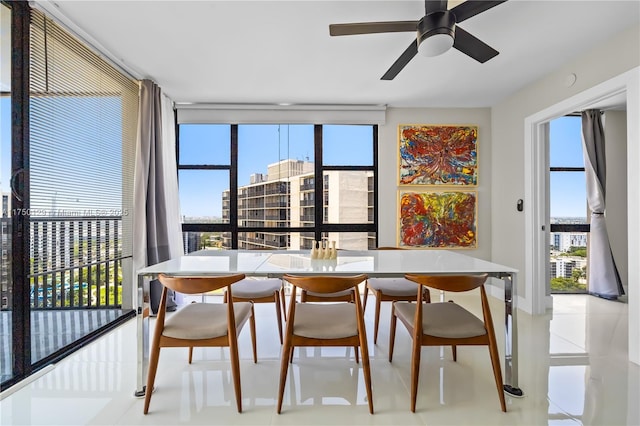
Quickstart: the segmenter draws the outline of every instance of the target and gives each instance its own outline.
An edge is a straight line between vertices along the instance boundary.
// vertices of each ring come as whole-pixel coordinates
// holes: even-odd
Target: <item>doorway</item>
[[[631,142],[636,140],[640,131],[634,117],[640,109],[638,94],[638,74],[636,69],[622,74],[528,117],[525,120],[525,198],[531,201],[525,205],[525,260],[524,283],[526,298],[519,299],[519,306],[524,310],[535,315],[543,314],[553,306],[549,282],[549,199],[547,175],[549,171],[548,146],[550,121],[568,114],[590,108],[615,111],[619,117],[625,120],[629,117],[629,128],[623,133]],[[626,293],[628,281],[633,282],[640,271],[640,265],[627,262],[637,254],[640,247],[638,241],[630,237],[639,231],[635,222],[639,200],[627,193],[626,186],[635,184],[633,175],[625,173],[620,179],[624,185],[624,194],[618,189],[613,192],[618,200],[619,208],[616,217],[624,217],[626,234],[610,237],[617,242],[611,246],[624,246],[615,257],[626,264],[623,281]],[[631,159],[639,158],[640,153],[634,143],[628,143],[624,149],[617,148],[616,156],[624,157],[621,164],[630,164]],[[629,300],[630,318],[637,314],[639,301],[635,298]],[[638,337],[630,329],[629,338],[629,345],[638,344]],[[630,350],[630,359],[633,360],[640,356],[640,351]],[[608,208],[615,204],[608,193],[607,198]]]

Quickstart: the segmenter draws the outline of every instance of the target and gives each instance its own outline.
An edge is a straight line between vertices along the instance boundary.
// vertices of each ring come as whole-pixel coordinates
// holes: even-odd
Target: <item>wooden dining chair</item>
[[[225,303],[192,303],[184,306],[173,313],[165,313],[168,289],[185,294],[200,294],[224,288],[233,299],[232,284],[246,278],[244,274],[204,277],[170,277],[162,274],[157,277],[163,286],[159,312],[156,319],[153,339],[151,347],[144,407],[144,414],[148,413],[150,401],[152,396],[161,347],[189,347],[189,363],[192,363],[193,347],[229,347],[232,375],[238,412],[242,412],[242,404],[239,359],[237,337],[248,319],[250,325],[254,364],[257,360],[255,329],[255,322],[253,304],[249,302]]]
[[[370,413],[373,414],[373,404],[370,369],[368,350],[364,320],[358,285],[368,278],[363,274],[351,276],[301,276],[285,274],[283,279],[292,285],[288,317],[281,360],[281,366],[277,412],[281,413],[286,380],[292,352],[295,347],[310,347],[335,346],[356,347],[360,348],[366,390]],[[334,303],[304,303],[296,301],[296,293],[298,288],[310,292],[322,294],[329,294],[348,290],[352,293],[351,301],[346,301]]]
[[[418,285],[415,298],[417,303],[401,302],[393,302],[390,332],[389,361],[392,362],[397,318],[405,325],[413,341],[411,368],[411,411],[415,412],[420,364],[421,346],[452,346],[453,360],[457,362],[457,345],[484,345],[488,347],[502,412],[506,412],[506,408],[501,367],[491,313],[484,286],[488,275],[430,275],[408,274],[404,276]],[[468,292],[479,288],[483,315],[483,320],[454,302],[422,303],[423,286],[449,292]]]
[[[370,290],[376,299],[374,322],[374,344],[377,343],[381,306],[382,302],[391,301],[415,301],[416,289],[416,284],[403,277],[385,278],[380,278],[376,277],[367,279],[366,286],[363,298],[363,309],[366,310],[368,295]],[[423,300],[426,304],[431,301],[429,288],[424,287]],[[380,247],[376,250],[402,250],[397,247]]]
[[[233,302],[240,302],[267,303],[274,303],[276,312],[279,336],[281,345],[283,341],[282,313],[286,311],[284,288],[282,280],[278,278],[246,278],[234,284],[233,289]],[[227,292],[224,293],[224,301],[227,302],[228,298]]]
[[[300,297],[300,301],[304,303],[305,302],[353,302],[353,292],[349,289],[341,291],[330,293],[323,293],[304,290],[306,289],[301,289]],[[338,253],[344,251],[341,249],[337,249]]]

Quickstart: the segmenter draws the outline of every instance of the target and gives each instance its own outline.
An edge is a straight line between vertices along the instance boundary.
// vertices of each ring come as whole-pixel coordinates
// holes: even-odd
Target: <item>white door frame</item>
[[[614,96],[626,94],[627,106],[627,154],[628,208],[629,290],[629,360],[640,364],[640,330],[639,324],[640,299],[639,294],[640,266],[636,258],[640,252],[640,201],[634,188],[640,188],[640,178],[634,170],[634,165],[640,161],[640,125],[637,120],[640,115],[640,68],[635,68],[629,71],[586,90],[576,95],[525,118],[525,136],[524,140],[525,160],[525,243],[525,298],[518,301],[520,308],[532,314],[544,314],[547,309],[552,306],[548,277],[548,232],[549,228],[547,179],[548,165],[548,122],[555,118],[599,104]]]

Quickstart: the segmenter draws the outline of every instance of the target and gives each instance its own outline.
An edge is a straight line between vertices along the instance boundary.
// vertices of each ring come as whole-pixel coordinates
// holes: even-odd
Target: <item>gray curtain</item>
[[[134,189],[134,261],[135,269],[165,261],[180,254],[182,245],[179,212],[174,206],[177,195],[177,177],[175,169],[175,153],[171,159],[172,148],[175,144],[175,134],[167,130],[173,129],[174,123],[163,123],[163,117],[167,120],[166,104],[161,90],[155,83],[149,80],[143,80],[141,84],[139,116],[139,126]],[[162,286],[155,280],[150,283],[150,306],[152,313],[157,313]],[[173,292],[167,306],[167,310],[173,310],[177,307]],[[168,142],[167,135],[174,140]]]
[[[600,110],[592,110],[582,111],[582,135],[588,203],[591,213],[589,245],[589,260],[588,273],[589,293],[608,299],[615,299],[624,293],[620,277],[613,256],[611,249],[605,221],[606,172],[605,139]]]

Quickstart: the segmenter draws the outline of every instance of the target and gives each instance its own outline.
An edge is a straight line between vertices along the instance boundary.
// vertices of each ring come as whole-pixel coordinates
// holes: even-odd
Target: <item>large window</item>
[[[550,122],[550,150],[549,159],[550,163],[549,180],[550,208],[550,285],[552,293],[574,293],[586,292],[587,242],[589,227],[587,220],[587,210],[586,181],[581,136],[581,116],[573,115],[559,118]]]
[[[272,249],[310,249],[314,241],[324,240],[335,241],[340,249],[366,249],[376,246],[376,205],[375,188],[377,140],[377,125],[243,124],[179,124],[177,149],[180,199],[186,252],[208,248]]]

